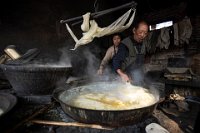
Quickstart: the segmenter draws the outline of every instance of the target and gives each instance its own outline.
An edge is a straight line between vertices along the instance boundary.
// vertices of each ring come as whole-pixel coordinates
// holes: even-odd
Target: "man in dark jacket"
[[[128,37],[121,41],[123,42],[118,46],[118,52],[113,58],[113,67],[114,69],[121,78],[123,81],[130,82],[132,79],[134,82],[134,76],[141,76],[139,75],[132,75],[132,72],[137,69],[137,70],[141,71],[142,66],[144,62],[144,58],[146,51],[145,52],[145,47],[142,43],[148,33],[148,25],[145,21],[141,21],[137,24],[136,24],[132,31],[133,33],[133,35]],[[130,78],[127,73],[131,74],[133,79]]]

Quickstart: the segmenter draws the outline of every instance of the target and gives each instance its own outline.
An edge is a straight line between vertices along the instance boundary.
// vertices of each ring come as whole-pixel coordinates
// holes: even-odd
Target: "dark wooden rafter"
[[[180,20],[185,17],[186,13],[187,3],[183,2],[184,3],[181,3],[178,5],[166,8],[161,10],[148,13],[144,14],[143,18],[148,21],[149,24],[154,24],[164,21],[173,20],[173,22],[176,22]]]

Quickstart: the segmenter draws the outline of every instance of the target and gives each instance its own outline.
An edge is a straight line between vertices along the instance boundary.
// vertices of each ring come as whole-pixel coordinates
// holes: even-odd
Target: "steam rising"
[[[151,87],[150,89],[146,89],[142,87],[136,86],[129,84],[121,84],[121,80],[117,74],[113,77],[113,73],[107,69],[105,76],[98,76],[96,75],[101,59],[97,58],[97,55],[99,51],[98,47],[94,44],[93,46],[91,43],[90,47],[82,47],[74,51],[68,50],[71,48],[67,47],[60,50],[62,54],[58,63],[62,65],[71,64],[73,72],[80,74],[77,76],[84,77],[85,75],[88,77],[92,77],[92,83],[87,86],[80,86],[74,89],[82,89],[80,94],[71,93],[70,96],[66,93],[63,93],[60,98],[63,102],[80,107],[92,109],[103,109],[112,110],[119,109],[117,110],[124,109],[130,109],[139,108],[151,105],[157,102],[159,98],[159,94],[156,88]],[[130,73],[133,78],[133,83],[137,85],[144,85],[143,81],[144,79],[144,72],[140,69],[136,69]],[[105,81],[110,81],[103,84],[96,84],[98,80]],[[116,82],[110,82],[114,80]],[[71,99],[75,97],[77,99]]]
[[[58,65],[62,66],[66,66],[71,67],[72,65],[71,64],[70,55],[69,57],[69,52],[66,51],[66,48],[64,48],[59,50],[61,53],[60,60],[59,58]]]
[[[97,71],[101,62],[102,59],[99,57],[101,51],[97,44],[94,42],[86,46],[81,47],[73,51],[72,50],[71,51],[69,46],[70,42],[68,42],[68,46],[59,50],[61,54],[59,61],[59,64],[65,64],[68,62],[70,62],[73,70],[73,72],[72,76],[79,77],[92,77],[92,80],[96,81],[100,79],[108,80],[108,77],[111,77],[111,71],[108,69],[106,69],[110,67],[108,66],[106,67],[105,72],[106,77],[97,75]]]
[[[94,76],[96,74],[98,66],[98,62],[100,62],[100,60],[96,58],[97,57],[93,54],[92,53],[92,52],[87,49],[84,51],[83,50],[83,54],[86,58],[87,56],[87,66],[85,68],[88,75],[89,76]]]
[[[0,116],[4,113],[3,109],[0,108]]]
[[[68,65],[72,66],[73,71],[72,75],[78,76],[83,78],[84,77],[88,77],[93,80],[90,82],[101,81],[108,81],[122,82],[121,78],[112,70],[108,69],[110,67],[108,66],[107,66],[104,72],[104,76],[100,76],[96,74],[99,67],[100,63],[102,59],[97,56],[101,51],[97,44],[96,45],[93,41],[93,44],[90,44],[84,47],[81,47],[75,50],[76,51],[71,51],[69,46],[70,42],[68,41],[66,47],[59,50],[61,53],[60,59],[58,64],[61,65]],[[142,69],[140,68],[138,69],[134,69],[134,70],[130,72],[131,76],[133,79],[133,84],[135,85],[144,86],[144,73]],[[155,87],[153,89],[151,86],[151,90],[154,91],[154,95],[156,92],[156,96],[159,96],[159,92],[158,94],[157,91]]]
[[[143,85],[144,80],[143,82],[144,78],[144,74],[142,69],[141,68],[137,69],[138,68],[134,69],[131,71],[131,76],[133,79],[134,84],[141,85]]]
[[[83,108],[99,110],[120,110],[133,109],[140,108],[148,106],[155,104],[158,100],[159,97],[157,95],[146,89],[138,86],[134,86],[130,84],[121,84],[117,82],[100,82],[98,83],[93,83],[86,86],[80,86],[76,88],[73,89],[72,92],[68,91],[65,91],[61,94],[59,99],[69,105],[78,107]]]

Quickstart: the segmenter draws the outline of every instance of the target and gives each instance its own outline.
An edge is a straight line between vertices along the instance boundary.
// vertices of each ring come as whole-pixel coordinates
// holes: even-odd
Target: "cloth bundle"
[[[82,45],[88,44],[88,43],[92,42],[95,37],[102,37],[106,35],[110,35],[115,33],[124,31],[125,29],[129,28],[133,21],[135,16],[136,9],[129,9],[128,11],[111,24],[109,26],[101,28],[102,27],[99,27],[95,20],[90,20],[90,13],[85,13],[87,14],[83,15],[83,22],[81,26],[81,28],[83,32],[83,36],[78,40],[77,38],[72,31],[67,23],[66,22],[66,27],[68,31],[76,43],[74,48],[70,50],[74,50],[77,48]],[[134,12],[131,14],[132,10]]]

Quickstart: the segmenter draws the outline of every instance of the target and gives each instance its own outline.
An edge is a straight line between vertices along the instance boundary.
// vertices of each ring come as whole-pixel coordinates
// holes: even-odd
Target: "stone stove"
[[[145,132],[145,126],[153,122],[157,122],[157,120],[153,116],[137,124],[128,126],[120,127],[116,128],[112,128],[112,130],[85,127],[73,126],[61,126],[55,125],[57,126],[34,123],[36,122],[33,122],[37,120],[39,121],[58,122],[65,122],[67,123],[76,122],[76,121],[72,119],[62,111],[62,109],[59,104],[60,103],[55,103],[52,107],[41,113],[29,120],[30,116],[31,116],[46,106],[48,106],[51,104],[41,105],[29,104],[29,105],[18,103],[18,104],[12,111],[5,115],[6,116],[1,119],[1,131],[10,132],[36,132],[49,133],[56,132],[54,133],[59,133],[68,132],[66,133],[73,132],[71,133],[78,132],[92,132],[96,133],[101,132],[125,132],[129,133],[136,132],[141,133]],[[90,126],[90,123],[86,125]],[[17,125],[21,125],[18,128]]]
[[[50,96],[26,96],[24,97],[18,97],[18,101],[16,106],[6,114],[0,118],[0,131],[8,133],[11,132],[15,132],[19,133],[23,132],[40,133],[70,133],[70,132],[74,133],[78,132],[85,133],[91,132],[92,133],[112,133],[110,132],[117,133],[125,132],[128,133],[145,133],[145,127],[149,124],[154,122],[159,124],[165,128],[170,132],[183,132],[192,133],[195,119],[199,110],[198,104],[190,103],[190,111],[186,112],[179,112],[175,106],[165,106],[165,101],[158,105],[153,114],[153,115],[144,121],[133,125],[115,128],[112,128],[112,130],[100,129],[95,128],[91,128],[91,124],[87,124],[87,127],[75,126],[66,126],[56,125],[40,124],[35,121],[46,122],[55,122],[59,123],[61,122],[68,123],[77,122],[64,113],[59,103],[58,103]],[[11,91],[7,90],[4,92],[13,93],[12,89]]]

